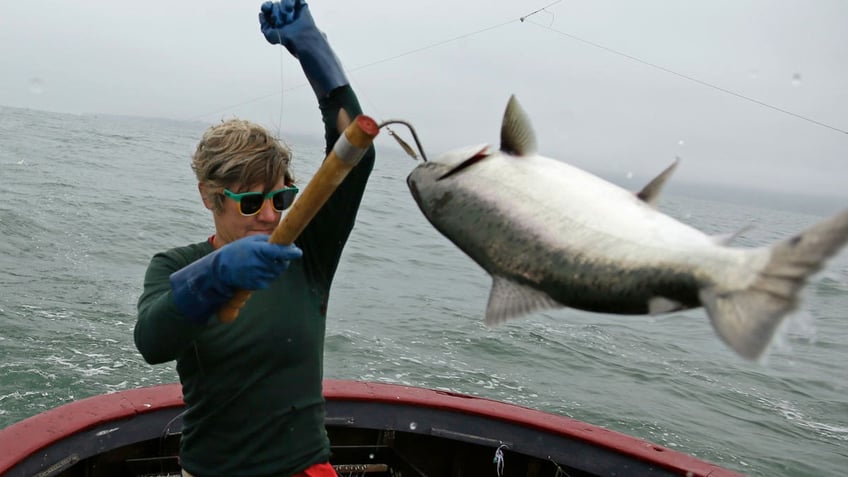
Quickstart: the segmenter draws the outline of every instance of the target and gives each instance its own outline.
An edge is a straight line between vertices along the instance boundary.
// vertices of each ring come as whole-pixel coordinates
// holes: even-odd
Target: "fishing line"
[[[353,84],[353,77],[352,72],[360,70],[434,48],[488,31],[516,22],[518,20],[509,20],[509,21],[464,34],[411,50],[373,62],[364,64],[348,70],[344,69]],[[398,123],[406,125],[412,134],[423,160],[427,161],[426,156],[414,129],[410,124],[404,121],[396,120],[390,120],[382,123],[381,128],[389,124]],[[399,144],[406,153],[417,160],[417,156],[410,146],[390,128],[386,127],[387,131]],[[357,86],[357,91],[373,109],[378,117],[382,116],[374,103],[370,99],[367,94],[366,89]],[[552,4],[558,3],[563,0],[558,0]]]
[[[404,57],[463,39],[467,38],[514,23],[519,22],[519,19],[514,19],[502,23],[464,34],[444,40],[425,46],[417,48],[389,57],[359,66],[352,69],[349,71],[355,71],[371,67],[383,63]]]
[[[281,138],[281,133],[283,117],[285,89],[284,86],[284,63],[283,44],[279,28],[276,32],[279,43],[281,47],[279,53],[280,77],[280,102],[279,121],[277,127],[277,138]]]
[[[840,133],[848,134],[848,130],[843,129],[756,99],[719,86],[684,74],[600,44],[556,29],[551,26],[528,20],[532,16],[542,12],[549,13],[553,18],[554,14],[547,9],[563,1],[558,0],[520,17],[517,21],[532,24],[563,36],[611,53],[692,82],[755,104]],[[498,24],[441,41],[356,67],[350,71],[363,69],[447,44],[458,40],[467,38],[517,22],[514,20],[510,20]]]
[[[352,78],[351,72],[368,68],[440,46],[463,39],[467,38],[511,24],[520,21],[519,19],[514,19],[508,21],[434,43],[421,47],[410,50],[369,63],[363,64],[350,69],[344,68],[349,78]],[[196,120],[219,112],[223,110],[227,110],[253,103],[266,100],[276,95],[309,85],[305,82],[291,87],[287,89],[282,89],[280,93],[272,93],[257,97],[213,111],[206,113],[196,115],[186,120]],[[365,96],[366,102],[371,103],[368,99],[364,89],[357,88],[357,93]],[[557,3],[562,0],[553,3]]]
[[[681,73],[612,48],[585,39],[539,23],[531,21],[526,22],[568,38],[628,59],[678,77],[758,105],[811,123],[844,134],[848,134],[848,130],[843,129],[779,107],[733,91],[719,86]],[[532,14],[522,17],[521,21],[525,23],[525,19]]]
[[[351,68],[344,68],[350,78],[352,78],[351,72],[354,72],[417,53],[473,36],[514,23],[518,22],[520,19],[515,19],[468,33],[421,47],[410,50],[405,52]],[[246,100],[208,113],[196,115],[186,120],[196,120],[209,115],[216,114],[222,110],[231,109],[253,103],[266,100],[280,93],[271,93],[265,95]],[[308,85],[308,82],[303,82],[282,91],[289,91],[303,87]],[[357,95],[361,94],[367,98],[365,91],[357,87]]]
[[[553,15],[548,8],[563,1],[558,0],[517,18],[410,50],[346,70],[352,79],[352,72],[395,60],[500,28],[518,22],[531,24],[572,40],[574,40],[672,75],[714,90],[780,113],[785,114],[824,128],[848,135],[848,130],[840,128],[739,93],[676,71],[623,52],[531,20],[529,18],[534,15],[543,12]],[[305,86],[309,83],[302,83],[287,89],[283,88],[281,79],[281,91],[252,99],[227,107],[229,109],[264,100],[277,94],[283,94],[287,91]],[[373,106],[373,102],[368,99],[364,89],[357,88],[358,92],[366,97],[367,102]],[[213,112],[196,116],[190,119],[198,119],[217,112]],[[281,98],[281,112],[283,107]]]
[[[554,2],[532,12],[526,15],[519,18],[520,21],[523,22],[529,17],[538,13],[543,12],[547,13],[552,16],[551,25],[555,16],[552,12],[548,12],[546,9],[556,4],[561,2],[563,0],[558,0]]]

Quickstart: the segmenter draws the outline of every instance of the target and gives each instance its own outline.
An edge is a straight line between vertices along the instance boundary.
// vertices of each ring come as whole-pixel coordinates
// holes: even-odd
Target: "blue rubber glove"
[[[232,242],[179,270],[169,275],[174,301],[178,309],[191,323],[204,324],[233,296],[235,289],[257,290],[266,288],[284,271],[288,268],[290,261],[301,257],[303,252],[295,245],[281,245],[268,242],[269,235],[253,235]]]
[[[280,2],[266,2],[262,4],[259,19],[261,30],[267,41],[273,44],[282,44],[300,61],[302,68],[318,98],[324,98],[335,88],[348,84],[344,71],[323,33],[317,29],[305,0],[284,0]]]

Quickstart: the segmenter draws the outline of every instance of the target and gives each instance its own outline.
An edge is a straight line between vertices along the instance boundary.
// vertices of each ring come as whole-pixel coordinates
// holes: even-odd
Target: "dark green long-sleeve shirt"
[[[254,292],[234,323],[220,324],[215,317],[205,326],[190,325],[174,305],[169,279],[170,274],[213,251],[208,241],[169,250],[153,257],[146,273],[143,293],[138,301],[138,319],[135,329],[136,346],[147,361],[152,364],[176,360],[186,405],[180,456],[182,466],[196,477],[290,475],[329,458],[329,443],[324,426],[324,402],[322,393],[323,357],[327,302],[331,283],[345,243],[352,229],[365,186],[374,162],[374,151],[371,147],[295,242],[304,252],[303,259],[292,261],[290,268],[267,289]],[[344,108],[352,119],[362,111],[350,86],[343,86],[319,101],[329,151],[339,136],[336,125],[339,109]]]

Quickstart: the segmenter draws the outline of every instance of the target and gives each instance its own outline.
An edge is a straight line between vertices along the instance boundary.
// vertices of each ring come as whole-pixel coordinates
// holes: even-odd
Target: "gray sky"
[[[430,156],[464,145],[497,142],[501,117],[509,95],[515,93],[535,125],[541,153],[595,171],[630,179],[636,189],[680,155],[682,162],[673,181],[708,182],[848,198],[848,0],[609,0],[563,0],[521,22],[517,19],[554,2],[473,0],[446,2],[315,0],[309,4],[317,23],[328,35],[359,94],[364,111],[376,119],[402,118],[414,124]],[[1,1],[0,10],[0,105],[75,113],[105,113],[213,121],[238,115],[289,132],[320,134],[321,126],[314,99],[296,62],[283,49],[265,43],[256,20],[260,1],[237,0],[112,2],[97,0]],[[685,78],[690,78],[843,130],[830,129]],[[376,145],[395,146],[383,133]]]

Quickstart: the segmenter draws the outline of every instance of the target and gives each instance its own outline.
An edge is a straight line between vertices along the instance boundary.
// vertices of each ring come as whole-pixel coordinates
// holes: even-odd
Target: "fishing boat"
[[[332,447],[331,461],[339,475],[415,477],[434,476],[545,476],[549,477],[644,476],[737,477],[741,474],[662,446],[584,422],[507,403],[445,391],[391,384],[345,380],[325,380],[326,424]],[[62,405],[0,430],[0,475],[12,477],[180,476],[178,450],[184,407],[180,384],[166,384],[96,396]]]

